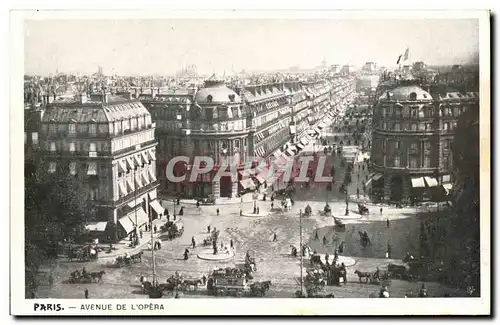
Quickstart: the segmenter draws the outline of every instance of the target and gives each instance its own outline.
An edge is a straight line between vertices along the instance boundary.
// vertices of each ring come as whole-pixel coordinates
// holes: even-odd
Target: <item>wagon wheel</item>
[[[369,283],[370,282],[371,284],[372,281],[370,277],[366,277],[365,279],[365,283]]]
[[[218,296],[227,296],[227,289],[225,288],[219,288],[221,289],[217,289]]]
[[[243,290],[237,290],[236,295],[236,297],[242,297],[244,294]]]

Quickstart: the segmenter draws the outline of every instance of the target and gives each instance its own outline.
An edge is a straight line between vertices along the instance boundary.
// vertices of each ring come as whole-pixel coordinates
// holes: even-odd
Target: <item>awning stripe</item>
[[[149,218],[147,213],[144,211],[142,207],[141,207],[129,214],[130,221],[131,220],[133,225],[135,225],[137,219],[137,227],[139,227],[148,222],[149,222]]]
[[[438,186],[438,183],[436,179],[432,177],[424,177],[425,181],[426,182],[428,187],[434,187]]]
[[[157,180],[155,175],[153,174],[152,170],[148,170],[148,174],[151,181],[152,182],[156,181]]]
[[[122,226],[125,231],[127,235],[134,230],[134,227],[132,222],[128,216],[123,216],[125,217],[120,218],[118,222]]]
[[[125,196],[127,195],[127,191],[125,185],[122,183],[120,183],[118,184],[120,196]]]
[[[125,163],[126,162],[122,160],[118,160],[119,168],[120,166],[121,172],[127,173],[125,172],[127,172],[127,168]]]
[[[155,161],[156,159],[156,158],[155,154],[154,154],[152,149],[151,149],[147,151],[149,152],[148,153],[151,159],[151,160]]]
[[[165,210],[160,204],[157,200],[152,200],[151,202],[150,200],[150,205],[153,210],[159,215],[164,215],[162,214],[166,211]]]

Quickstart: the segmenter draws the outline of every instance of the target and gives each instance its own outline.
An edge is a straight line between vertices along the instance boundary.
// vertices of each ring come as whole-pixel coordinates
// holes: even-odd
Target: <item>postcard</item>
[[[11,11],[11,226],[11,314],[20,316],[109,315],[487,315],[491,313],[490,262],[490,11],[143,11],[25,11]]]

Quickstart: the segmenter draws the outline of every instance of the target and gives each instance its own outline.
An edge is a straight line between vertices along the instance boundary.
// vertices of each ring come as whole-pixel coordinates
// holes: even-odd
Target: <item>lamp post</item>
[[[302,235],[302,208],[299,212],[299,226],[300,232],[299,236],[300,240],[300,279],[301,293],[301,297],[303,297],[303,257],[304,253]]]

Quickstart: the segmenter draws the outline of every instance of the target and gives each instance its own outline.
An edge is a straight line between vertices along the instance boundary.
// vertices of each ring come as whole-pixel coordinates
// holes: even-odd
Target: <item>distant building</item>
[[[151,120],[151,115],[141,103],[130,99],[105,93],[88,96],[84,94],[76,97],[57,100],[48,105],[41,121],[39,142],[44,164],[37,168],[44,168],[50,173],[68,173],[85,185],[87,192],[82,194],[88,198],[89,206],[94,209],[97,220],[86,228],[102,239],[115,239],[124,237],[148,222],[148,215],[153,219],[163,214],[163,210],[157,200],[156,191],[158,184],[156,177],[156,141],[154,137],[155,124]]]
[[[362,71],[372,73],[376,71],[376,64],[373,62],[366,62],[362,68]]]
[[[349,65],[344,65],[341,69],[340,73],[347,75],[353,73],[354,73],[355,70],[353,66]]]

